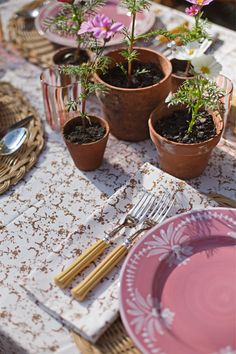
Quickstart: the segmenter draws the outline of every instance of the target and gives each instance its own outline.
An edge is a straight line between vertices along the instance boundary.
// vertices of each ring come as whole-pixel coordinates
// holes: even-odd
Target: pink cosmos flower
[[[197,5],[192,5],[192,6],[185,9],[185,13],[191,16],[196,16],[199,12],[201,7]]]
[[[107,41],[113,36],[124,28],[123,24],[119,22],[113,22],[111,19],[104,15],[96,15],[93,19],[83,22],[79,31],[78,32],[79,36],[81,34],[88,33],[92,33],[93,35],[96,39],[101,39],[101,38]]]
[[[200,6],[205,6],[211,3],[213,0],[186,0],[189,2],[193,4],[202,7]]]

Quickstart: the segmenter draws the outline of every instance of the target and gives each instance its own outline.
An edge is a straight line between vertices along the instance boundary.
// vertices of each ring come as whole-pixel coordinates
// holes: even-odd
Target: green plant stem
[[[84,98],[82,99],[82,103],[81,114],[82,112],[81,116],[82,120],[82,125],[85,130],[86,126],[86,119],[83,117],[85,117],[86,107],[86,98]]]
[[[81,22],[78,17],[77,13],[77,9],[75,5],[73,3],[72,5],[71,4],[72,8],[73,15],[77,23],[77,25],[80,29]],[[75,64],[78,60],[80,56],[80,45],[78,41],[78,45],[76,51],[75,49],[74,59]],[[77,35],[77,40],[79,37],[79,35]]]
[[[87,121],[85,117],[86,117],[86,106],[87,100],[89,93],[87,89],[89,82],[89,75],[88,77],[81,81],[81,88],[83,91],[83,97],[81,101],[81,110],[82,124],[85,129],[87,125],[86,124]],[[94,72],[95,71],[97,62],[99,58],[102,54],[106,43],[105,39],[103,45],[103,46],[99,48],[96,41],[96,52],[97,54],[95,60],[91,63],[90,68],[90,73]]]
[[[196,81],[197,91],[198,100],[197,100],[195,105],[192,107],[191,114],[191,120],[189,124],[188,131],[188,133],[191,133],[192,131],[192,129],[196,122],[197,117],[199,113],[199,111],[202,106],[200,100],[203,94],[203,90],[200,84],[200,82],[199,77],[196,77]]]
[[[136,17],[136,13],[134,13],[132,17],[132,24],[131,33],[129,49],[129,53],[132,53],[133,49],[135,36],[134,35],[135,25]],[[128,62],[128,86],[130,86],[132,82],[131,78],[132,72],[132,62],[130,59]]]

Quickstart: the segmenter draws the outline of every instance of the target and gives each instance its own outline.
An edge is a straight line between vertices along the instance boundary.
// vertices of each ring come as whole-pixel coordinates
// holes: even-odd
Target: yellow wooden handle
[[[59,274],[58,275],[54,277],[54,280],[55,284],[61,288],[65,288],[72,282],[75,277],[89,265],[106,249],[109,244],[106,241],[102,240],[98,240],[98,241],[81,254],[72,264]]]
[[[75,287],[73,288],[71,292],[74,298],[75,298],[80,301],[84,300],[89,291],[93,289],[100,280],[113,269],[115,265],[119,263],[122,258],[126,255],[128,251],[125,245],[119,245],[109,254],[107,256],[85,279]]]

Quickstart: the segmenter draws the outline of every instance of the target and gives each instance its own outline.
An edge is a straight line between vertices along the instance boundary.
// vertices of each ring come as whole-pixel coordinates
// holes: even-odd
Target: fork
[[[103,253],[105,249],[109,246],[111,242],[111,238],[117,234],[121,230],[125,227],[135,227],[138,223],[142,222],[143,218],[145,217],[149,210],[152,206],[154,201],[154,196],[148,192],[144,192],[140,199],[133,207],[126,216],[123,221],[117,227],[107,234],[104,238],[99,240],[90,247],[85,250],[73,263],[60,273],[54,277],[55,284],[61,288],[65,288],[70,285],[70,284],[76,276],[88,266]]]
[[[174,202],[174,195],[168,192],[163,195],[163,196],[152,208],[148,215],[143,221],[140,228],[134,233],[126,239],[123,243],[119,245],[110,253],[106,257],[86,278],[75,287],[71,291],[73,297],[82,302],[86,297],[89,291],[93,289],[105,275],[106,275],[125,257],[129,250],[132,246],[133,241],[143,232],[148,230],[158,223],[162,222],[166,216],[172,206]]]

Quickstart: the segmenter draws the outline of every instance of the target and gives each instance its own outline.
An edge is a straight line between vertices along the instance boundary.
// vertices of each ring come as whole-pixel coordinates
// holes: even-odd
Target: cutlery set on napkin
[[[43,268],[39,265],[22,284],[29,296],[35,303],[75,332],[83,336],[91,342],[95,342],[117,317],[119,313],[119,278],[121,266],[121,262],[138,237],[153,226],[168,217],[197,208],[205,208],[209,206],[216,206],[217,204],[201,194],[184,182],[169,175],[146,162],[137,173],[121,188],[106,201],[103,207],[93,213],[77,232],[73,233],[48,256],[47,263]]]
[[[121,245],[119,245],[110,253],[106,257],[82,282],[72,289],[71,293],[73,297],[79,300],[84,300],[89,291],[123,259],[127,253],[133,242],[141,233],[148,230],[155,225],[163,220],[173,204],[174,200],[173,196],[166,191],[159,198],[149,193],[144,193],[137,203],[129,212],[125,217],[124,221],[102,239],[82,253],[80,257],[70,266],[53,279],[59,287],[64,288],[70,284],[74,277],[99,256],[110,244],[110,238],[114,236],[120,229],[126,226],[130,227],[134,227],[141,224],[141,227],[124,241]]]

